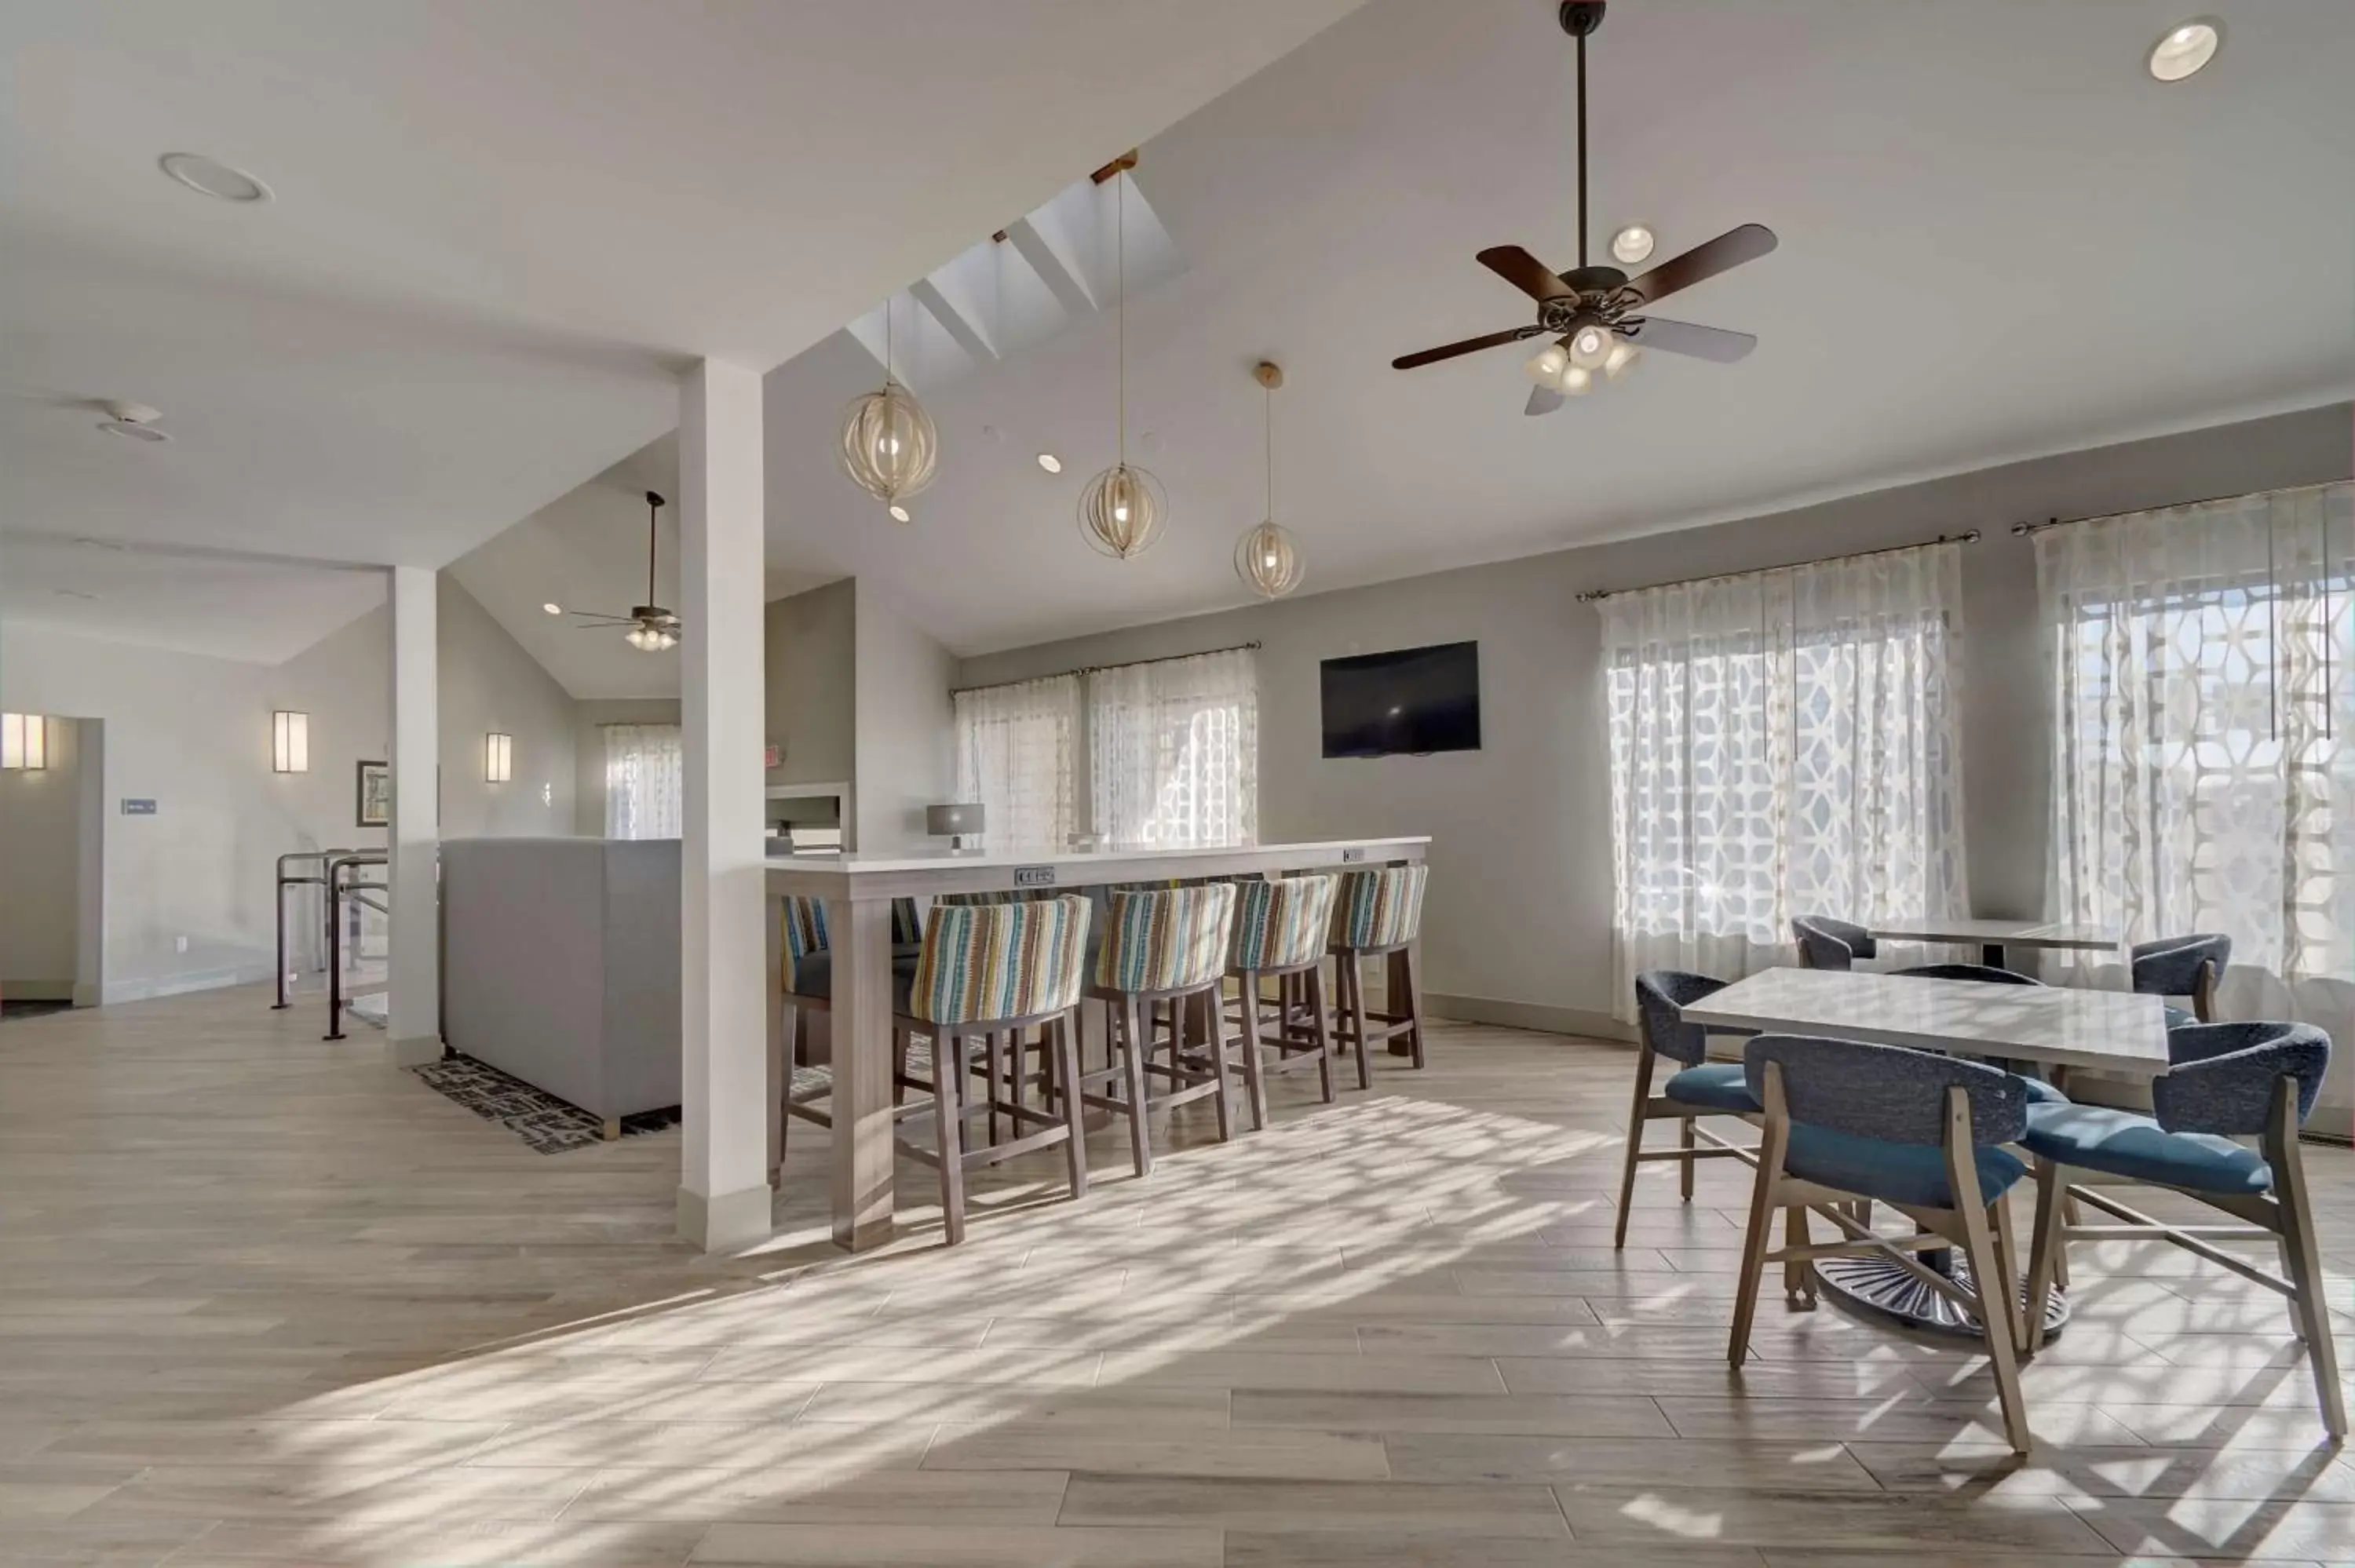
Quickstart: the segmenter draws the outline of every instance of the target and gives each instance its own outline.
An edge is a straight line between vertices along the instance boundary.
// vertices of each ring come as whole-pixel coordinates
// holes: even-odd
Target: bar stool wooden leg
[[[1243,1069],[1254,1131],[1264,1130],[1267,1123],[1267,1104],[1263,1075],[1260,1026],[1260,978],[1257,972],[1246,970],[1241,978],[1241,986]]]
[[[1303,979],[1305,991],[1314,1014],[1313,1026],[1317,1051],[1321,1099],[1326,1104],[1335,1104],[1337,1097],[1334,1074],[1335,1042],[1332,1035],[1324,974],[1321,965],[1306,971]]]
[[[950,1245],[961,1244],[965,1229],[962,1126],[965,1070],[965,1041],[944,1027],[936,1030],[933,1041],[934,1063],[936,1139],[945,1237]]]
[[[992,1144],[999,1140],[999,1114],[996,1107],[1002,1080],[1004,1033],[992,1031],[986,1036],[984,1103],[987,1107],[987,1138]]]
[[[1134,1169],[1139,1179],[1149,1175],[1153,1165],[1147,1121],[1149,1099],[1145,1065],[1146,1036],[1140,1002],[1132,998],[1124,1003],[1121,1046],[1127,1086],[1127,1112]]]
[[[1371,1089],[1371,1078],[1368,1040],[1369,1022],[1361,963],[1354,954],[1345,954],[1340,964],[1344,1025],[1354,1052],[1360,1090]]]
[[[1231,1140],[1233,1114],[1231,1083],[1217,992],[1209,991],[1198,998],[1188,999],[1180,1012],[1192,1016],[1203,1028],[1209,1054],[1209,1071],[1216,1088],[1214,1098],[1218,1136],[1221,1142]]]
[[[1078,1015],[1076,1008],[1051,1025],[1056,1075],[1062,1088],[1059,1098],[1068,1138],[1066,1142],[1068,1171],[1073,1199],[1084,1198],[1089,1188],[1082,1107],[1076,1088],[1080,1073]]]
[[[1403,1016],[1411,1022],[1410,1052],[1412,1066],[1420,1070],[1427,1065],[1419,976],[1418,945],[1410,945],[1392,956],[1392,972],[1402,1003]]]

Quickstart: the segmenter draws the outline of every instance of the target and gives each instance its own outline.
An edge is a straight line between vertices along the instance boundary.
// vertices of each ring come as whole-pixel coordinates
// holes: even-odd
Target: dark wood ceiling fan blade
[[[1774,251],[1778,242],[1773,231],[1759,224],[1745,224],[1671,259],[1628,281],[1627,288],[1646,302],[1654,302]]]
[[[1514,342],[1537,334],[1540,329],[1531,326],[1507,330],[1405,355],[1392,361],[1393,368],[1405,370]]]
[[[1518,245],[1487,249],[1476,253],[1476,260],[1539,302],[1570,296],[1576,291],[1564,281]]]
[[[1561,407],[1566,400],[1562,394],[1550,387],[1540,386],[1533,387],[1524,409],[1525,416],[1540,416],[1551,413]]]
[[[1629,340],[1640,348],[1652,349],[1721,363],[1733,363],[1745,357],[1757,346],[1755,335],[1722,329],[1648,316],[1629,333]]]

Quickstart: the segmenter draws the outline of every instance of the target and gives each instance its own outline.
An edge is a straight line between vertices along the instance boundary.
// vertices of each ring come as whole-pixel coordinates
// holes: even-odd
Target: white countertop
[[[1419,836],[1194,847],[1153,847],[1125,850],[930,851],[909,853],[772,853],[772,863],[786,863],[795,867],[857,874],[920,872],[981,871],[1044,866],[1083,871],[1093,866],[1116,869],[1127,862],[1185,860],[1220,861],[1240,856],[1282,860],[1297,858],[1303,866],[1335,863],[1361,854],[1368,863],[1380,863],[1385,850],[1420,848],[1432,842],[1428,836]]]
[[[1973,918],[1904,920],[1867,927],[1874,938],[1884,940],[1966,943],[2115,952],[2122,942],[2119,932],[2090,925],[2014,919]]]
[[[2169,1067],[2163,1005],[2158,997],[2128,992],[1914,978],[1870,972],[1779,968],[1756,973],[1681,1010],[1684,1020],[1708,1026],[1820,1035],[2155,1076]]]

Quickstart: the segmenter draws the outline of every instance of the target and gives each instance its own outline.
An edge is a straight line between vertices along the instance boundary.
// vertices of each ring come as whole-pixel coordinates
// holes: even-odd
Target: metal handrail
[[[331,1042],[344,1039],[342,1018],[346,1001],[342,980],[341,909],[344,899],[364,891],[390,891],[388,884],[345,879],[345,872],[389,864],[389,854],[382,850],[332,852],[325,863],[328,953],[328,1031],[322,1038]],[[389,914],[389,899],[386,906],[368,905]]]
[[[290,875],[287,869],[290,862],[314,860],[325,862],[338,857],[374,852],[350,848],[331,848],[319,850],[291,852],[276,857],[275,918],[276,993],[272,1010],[284,1010],[291,1005],[286,916],[286,888],[299,885],[325,886],[326,881],[324,863],[317,875]]]

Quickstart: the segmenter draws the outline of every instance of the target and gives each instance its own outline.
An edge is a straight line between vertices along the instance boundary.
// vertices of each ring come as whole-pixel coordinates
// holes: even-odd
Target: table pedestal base
[[[1981,1322],[1960,1304],[1915,1277],[1901,1265],[1883,1256],[1820,1258],[1813,1266],[1820,1290],[1869,1315],[1909,1329],[1976,1340],[1983,1338]],[[1921,1261],[1968,1289],[1973,1284],[1967,1259],[1955,1252],[1919,1254]],[[2057,1288],[2050,1295],[2040,1344],[2056,1338],[2071,1314],[2065,1292]]]

